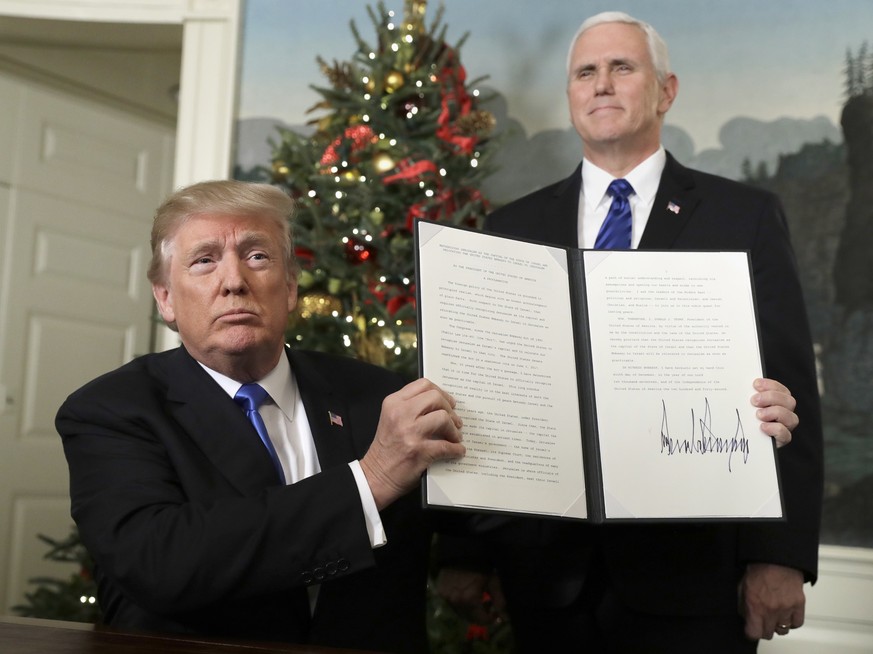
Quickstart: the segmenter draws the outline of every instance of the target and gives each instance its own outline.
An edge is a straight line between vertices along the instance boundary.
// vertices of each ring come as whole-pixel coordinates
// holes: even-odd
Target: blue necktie
[[[595,249],[630,249],[631,245],[632,221],[632,215],[628,196],[634,192],[632,187],[625,179],[616,179],[609,185],[607,192],[613,199],[605,219],[596,238]]]
[[[241,386],[233,400],[244,409],[247,417],[254,427],[270,456],[277,471],[283,485],[286,483],[284,473],[276,451],[271,441],[265,424],[257,409],[263,403],[268,396],[267,390],[255,383],[249,383]]]

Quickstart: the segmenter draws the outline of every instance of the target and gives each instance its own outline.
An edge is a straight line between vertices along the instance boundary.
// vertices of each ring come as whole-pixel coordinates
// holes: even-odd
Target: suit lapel
[[[639,243],[639,249],[670,249],[687,224],[700,201],[700,197],[694,191],[695,183],[690,173],[667,152],[667,161],[659,185],[646,228]]]
[[[304,353],[286,349],[307,416],[319,459],[319,464],[322,470],[347,463],[360,457],[354,446],[350,422],[352,418],[346,398],[340,396],[329,380],[328,371],[319,370]]]
[[[216,469],[235,487],[245,495],[255,494],[265,487],[278,484],[279,480],[270,458],[253,427],[244,414],[234,402],[186,351],[181,346],[170,360],[167,395],[172,413],[186,434],[194,441]]]

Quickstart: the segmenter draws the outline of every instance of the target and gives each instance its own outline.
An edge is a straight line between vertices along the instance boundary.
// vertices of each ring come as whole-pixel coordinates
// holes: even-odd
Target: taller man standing
[[[816,579],[823,469],[820,412],[810,332],[783,209],[773,194],[681,166],[661,145],[662,121],[677,96],[678,80],[669,67],[666,44],[650,25],[619,12],[606,12],[585,20],[572,40],[568,60],[567,93],[572,123],[584,143],[584,160],[570,177],[494,211],[485,224],[488,231],[572,247],[601,248],[601,230],[628,240],[605,246],[647,249],[750,250],[767,376],[785,384],[795,397],[799,420],[791,445],[778,451],[787,519],[784,523],[607,525],[602,527],[534,520],[513,521],[490,547],[504,589],[518,644],[523,652],[568,651],[562,643],[575,643],[579,652],[754,652],[758,641],[803,625],[805,583]],[[615,180],[626,190],[631,222],[617,229],[606,226]],[[764,412],[764,430],[785,429],[776,416]],[[464,583],[445,584],[457,600]],[[455,569],[448,574],[472,587],[470,579]]]

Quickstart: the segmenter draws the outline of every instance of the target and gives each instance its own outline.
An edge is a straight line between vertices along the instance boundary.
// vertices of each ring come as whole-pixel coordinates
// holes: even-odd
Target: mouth
[[[253,311],[242,309],[234,309],[222,313],[215,319],[219,322],[232,323],[245,322],[257,316]]]
[[[593,108],[589,111],[589,115],[594,115],[598,113],[610,111],[620,111],[621,107],[613,105],[604,105],[602,106],[598,106]]]

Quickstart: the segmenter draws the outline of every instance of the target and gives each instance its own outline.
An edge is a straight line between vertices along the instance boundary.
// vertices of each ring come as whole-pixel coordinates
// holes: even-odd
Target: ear
[[[173,299],[169,288],[165,285],[156,283],[152,285],[152,290],[160,315],[166,323],[170,324],[175,322],[175,316],[173,308]]]
[[[659,99],[658,112],[661,116],[665,115],[672,105],[678,93],[678,79],[675,74],[671,73],[667,76],[665,81],[660,87],[660,95]]]
[[[289,281],[288,284],[289,293],[288,298],[288,313],[290,314],[296,307],[298,296],[298,286],[296,276],[295,274]]]

